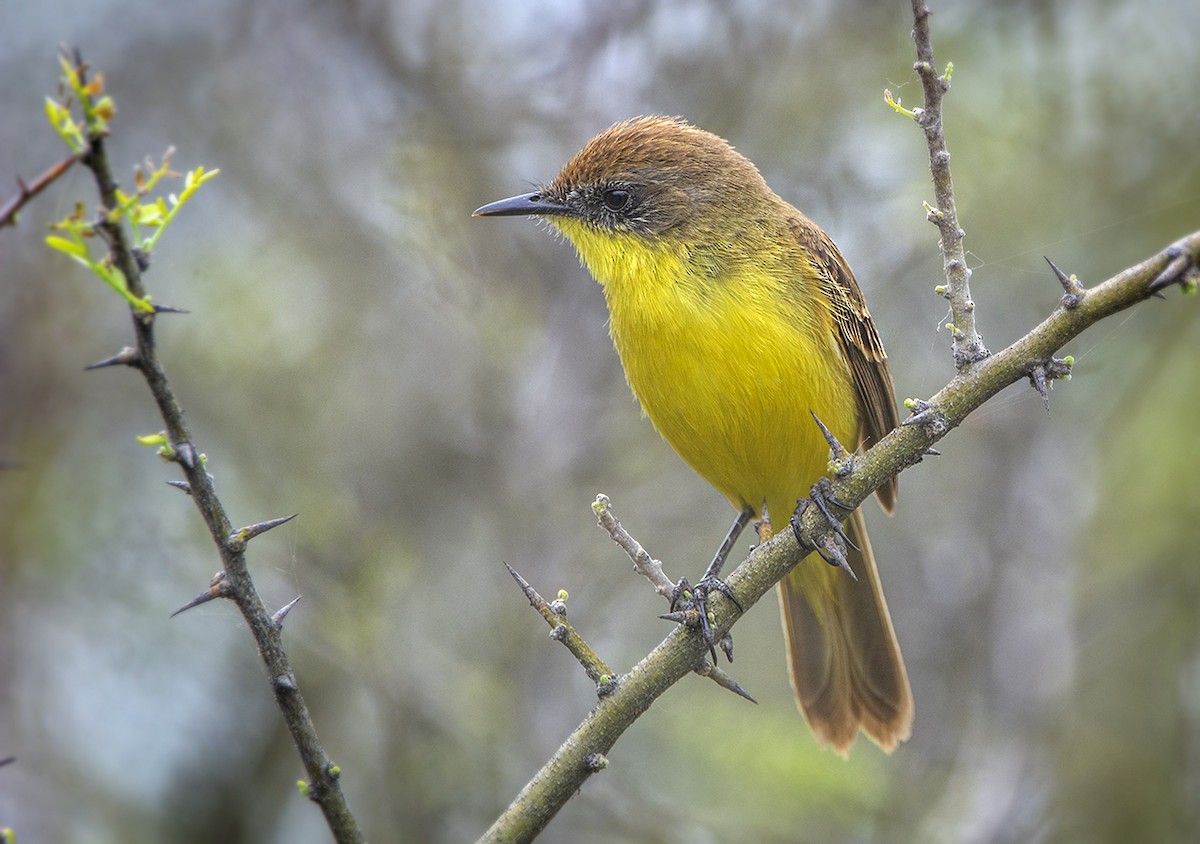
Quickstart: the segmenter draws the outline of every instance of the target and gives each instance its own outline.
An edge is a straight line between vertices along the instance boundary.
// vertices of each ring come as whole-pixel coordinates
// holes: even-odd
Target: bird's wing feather
[[[837,247],[819,227],[800,215],[789,220],[790,227],[797,240],[807,253],[818,274],[820,285],[828,300],[838,340],[849,363],[857,392],[862,421],[861,442],[867,448],[882,438],[899,424],[892,380],[883,346],[853,274]],[[890,512],[894,506],[898,480],[894,477],[877,490],[877,495],[885,510]]]

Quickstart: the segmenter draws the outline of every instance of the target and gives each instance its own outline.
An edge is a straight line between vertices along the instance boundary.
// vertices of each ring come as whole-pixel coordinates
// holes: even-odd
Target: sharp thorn
[[[191,494],[191,487],[189,482],[185,481],[172,480],[170,481],[166,481],[167,485],[177,488],[189,495]]]
[[[171,614],[168,618],[172,618],[195,607],[221,597],[225,597],[227,593],[226,575],[225,571],[220,571],[213,577],[208,590],[185,604]]]
[[[272,622],[277,628],[281,628],[284,619],[301,598],[301,596],[298,596],[290,602],[279,609],[272,617]]]
[[[735,693],[752,703],[757,704],[757,700],[748,693],[737,681],[730,679],[730,684],[728,688]]]
[[[169,618],[173,618],[189,610],[220,597],[219,594],[210,591],[199,595],[170,614]]]
[[[530,588],[530,584],[510,565],[505,560],[503,564],[509,573],[522,589],[526,589]]]
[[[299,514],[293,514],[288,516],[269,520],[247,526],[235,531],[228,537],[227,542],[234,544],[244,544],[257,536],[294,519]]]
[[[1042,398],[1048,414],[1050,410],[1050,402],[1048,393],[1046,372],[1044,367],[1039,365],[1034,367],[1030,372],[1028,376],[1031,384]]]
[[[94,370],[111,366],[122,365],[133,367],[138,366],[140,359],[137,350],[132,347],[126,346],[121,351],[114,355],[86,366],[84,371]]]
[[[684,610],[671,612],[657,616],[658,618],[691,627],[698,617],[697,611],[693,609],[691,610]]]
[[[856,581],[858,580],[845,555],[841,549],[835,546],[831,549],[827,549],[830,556],[822,555],[826,562],[843,570],[848,574]]]
[[[1183,276],[1190,263],[1189,256],[1176,247],[1172,247],[1168,254],[1171,254],[1171,261],[1167,266],[1148,286],[1147,290],[1152,294],[1158,293],[1167,287],[1178,282]]]
[[[507,562],[503,562],[503,564],[519,587],[525,595],[530,604],[541,611],[543,607],[549,609],[549,604],[545,600],[530,583],[511,566]]]
[[[1063,271],[1050,259],[1043,256],[1051,268],[1064,290],[1064,296],[1062,302],[1063,308],[1072,309],[1078,307],[1086,290],[1076,278],[1069,276]]]
[[[170,306],[161,304],[152,303],[154,313],[185,314],[190,314],[191,312],[185,309]]]
[[[1070,291],[1073,283],[1068,275],[1063,271],[1047,256],[1043,256],[1046,261],[1066,291]]]
[[[924,454],[928,456],[941,456],[942,453],[938,450],[932,447],[925,450]]]
[[[830,449],[832,461],[838,461],[843,460],[850,454],[847,450],[815,413],[810,410],[810,414],[820,429]]]
[[[711,664],[705,661],[694,670],[699,674],[712,680],[720,686],[756,704],[757,702],[735,679],[720,668],[715,664]]]
[[[9,756],[2,759],[0,759],[0,767],[2,767],[13,763],[17,761],[17,757],[13,756]]]

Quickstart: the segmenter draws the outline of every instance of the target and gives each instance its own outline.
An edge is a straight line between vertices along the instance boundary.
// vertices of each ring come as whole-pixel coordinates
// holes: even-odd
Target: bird
[[[825,231],[768,187],[759,170],[729,142],[678,117],[642,116],[616,123],[587,142],[549,182],[528,193],[482,206],[474,216],[533,216],[549,222],[571,244],[602,290],[609,312],[609,331],[630,388],[656,430],[689,466],[727,499],[738,514],[722,547],[727,551],[744,525],[758,518],[760,539],[771,536],[770,516],[787,517],[827,472],[830,446],[813,416],[840,442],[868,448],[899,424],[893,386],[884,348],[852,270]],[[847,563],[855,576],[813,557],[800,563],[781,580],[778,590],[790,678],[800,710],[820,743],[845,757],[860,730],[889,754],[912,733],[913,696],[860,509],[846,517]],[[894,508],[898,483],[892,477],[875,491],[886,512]]]

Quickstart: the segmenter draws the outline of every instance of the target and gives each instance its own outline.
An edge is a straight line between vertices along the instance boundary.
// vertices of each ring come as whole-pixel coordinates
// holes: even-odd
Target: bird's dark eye
[[[602,200],[605,206],[611,211],[616,212],[620,212],[629,208],[631,204],[632,198],[630,191],[625,189],[616,188],[603,191],[602,196]]]

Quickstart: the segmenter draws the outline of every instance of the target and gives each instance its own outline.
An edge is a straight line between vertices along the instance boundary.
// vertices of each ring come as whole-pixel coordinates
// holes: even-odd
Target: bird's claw
[[[846,549],[847,545],[857,551],[861,550],[847,535],[841,520],[832,513],[831,506],[847,511],[853,510],[835,497],[830,480],[822,478],[811,488],[809,498],[800,500],[790,522],[798,543],[803,547],[816,551],[826,563],[842,569],[857,580],[847,558]],[[824,541],[820,544],[810,544],[803,537],[801,518],[809,506],[815,506],[827,523],[829,530]]]
[[[683,577],[674,588],[670,605],[670,614],[661,617],[689,626],[698,628],[715,665],[717,661],[716,647],[717,641],[712,624],[713,620],[708,607],[708,597],[714,591],[720,593],[733,602],[740,612],[743,608],[730,587],[723,581],[716,577],[707,576],[693,586]],[[728,659],[732,662],[732,637],[727,633],[720,638],[720,644]]]

